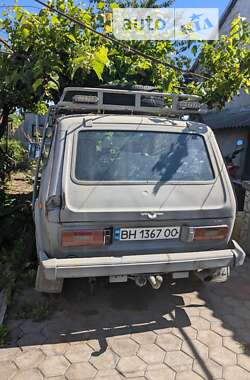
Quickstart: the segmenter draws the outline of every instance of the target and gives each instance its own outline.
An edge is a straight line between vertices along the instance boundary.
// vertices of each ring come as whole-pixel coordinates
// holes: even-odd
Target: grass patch
[[[4,325],[0,325],[0,347],[2,347],[6,345],[8,340],[8,333],[9,335],[7,327]]]
[[[18,319],[31,319],[35,322],[39,322],[45,320],[49,317],[50,313],[50,306],[47,302],[41,303],[36,303],[26,302],[20,306],[16,313],[15,317]]]
[[[30,203],[32,193],[24,194],[15,193],[15,194],[8,193],[8,185],[3,202],[0,205],[0,223],[1,227],[0,240],[0,290],[4,288],[6,289],[8,296],[8,303],[10,303],[11,298],[16,291],[26,286],[34,285],[36,264],[35,234]]]
[[[30,288],[34,288],[37,264],[34,223],[33,222],[31,204],[31,186],[27,183],[27,179],[31,173],[26,171],[12,177],[12,181],[6,182],[4,197],[2,203],[0,201],[0,223],[1,227],[0,240],[0,290],[4,288],[7,293],[7,302],[9,306],[9,315],[12,319],[16,318],[21,319],[30,319],[36,322],[42,321],[47,319],[54,309],[53,305],[46,299],[41,299],[35,293],[34,298],[24,297],[25,292],[30,290]],[[7,335],[7,330],[3,327],[0,333],[0,344],[4,345]]]
[[[5,288],[7,292],[9,301],[11,296],[16,289],[20,289],[24,286],[34,285],[35,277],[35,268],[34,270],[35,263],[28,255],[26,250],[26,246],[25,239],[20,239],[15,241],[13,247],[9,248],[2,247],[0,251],[0,270],[1,274],[0,283],[0,289]]]

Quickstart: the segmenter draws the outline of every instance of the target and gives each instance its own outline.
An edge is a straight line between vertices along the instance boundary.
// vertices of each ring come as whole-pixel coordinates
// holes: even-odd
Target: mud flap
[[[64,279],[49,280],[45,278],[44,273],[43,267],[40,265],[39,264],[37,271],[35,288],[37,291],[47,293],[60,293],[62,292],[63,284]]]

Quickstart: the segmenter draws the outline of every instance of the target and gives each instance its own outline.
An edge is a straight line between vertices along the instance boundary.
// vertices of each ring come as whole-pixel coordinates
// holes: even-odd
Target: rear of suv
[[[111,282],[126,282],[129,278],[141,287],[149,281],[153,288],[159,288],[165,276],[176,278],[187,278],[192,272],[206,281],[223,281],[227,279],[231,268],[243,264],[245,255],[239,245],[231,239],[236,211],[235,199],[230,180],[213,133],[209,127],[200,123],[180,120],[182,114],[198,112],[196,99],[173,98],[172,108],[164,102],[166,94],[148,94],[142,91],[133,91],[102,89],[65,89],[60,103],[53,110],[52,121],[48,120],[45,128],[40,159],[38,163],[37,176],[41,173],[40,185],[36,180],[34,195],[34,210],[38,259],[39,263],[36,284],[37,291],[61,292],[64,278],[107,276]],[[153,95],[161,107],[154,107],[149,102]]]

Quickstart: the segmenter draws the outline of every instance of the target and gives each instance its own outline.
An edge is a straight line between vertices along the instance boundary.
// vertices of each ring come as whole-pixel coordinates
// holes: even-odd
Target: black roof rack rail
[[[206,113],[206,107],[200,103],[201,98],[195,95],[185,94],[179,94],[165,93],[153,91],[145,91],[104,88],[76,87],[67,87],[64,90],[60,100],[53,108],[56,114],[85,113],[91,112],[102,113],[110,113],[108,112],[131,114],[144,114],[164,116],[164,115],[175,116]]]

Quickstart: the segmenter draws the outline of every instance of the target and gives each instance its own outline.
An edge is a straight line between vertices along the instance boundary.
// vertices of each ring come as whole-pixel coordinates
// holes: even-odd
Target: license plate
[[[116,227],[114,231],[114,240],[125,241],[158,240],[178,239],[180,235],[180,227],[166,227],[144,228],[126,228]]]

